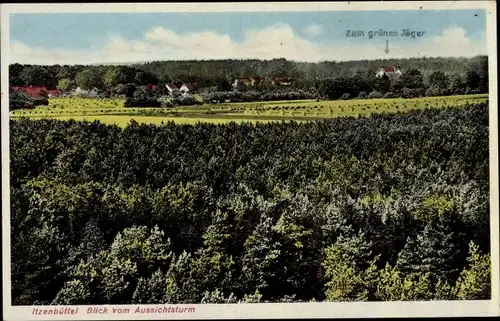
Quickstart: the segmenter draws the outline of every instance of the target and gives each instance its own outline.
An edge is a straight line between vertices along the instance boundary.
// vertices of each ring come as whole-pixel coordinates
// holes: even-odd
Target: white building
[[[402,75],[402,73],[399,68],[391,66],[383,66],[381,67],[380,67],[376,75],[377,78],[384,77],[382,76],[386,75],[389,77],[398,77]]]
[[[172,94],[174,92],[179,91],[179,89],[176,85],[172,83],[169,83],[165,85],[170,94]]]
[[[185,95],[189,93],[191,93],[195,90],[195,86],[193,84],[189,83],[183,83],[179,90],[183,95]]]

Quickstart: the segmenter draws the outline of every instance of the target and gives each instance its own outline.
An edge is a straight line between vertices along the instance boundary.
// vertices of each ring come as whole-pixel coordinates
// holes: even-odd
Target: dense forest
[[[45,86],[50,89],[68,90],[76,86],[86,89],[95,87],[104,90],[115,92],[118,85],[122,90],[124,85],[133,84],[137,86],[150,84],[188,82],[195,83],[201,88],[207,88],[213,91],[232,91],[231,83],[237,78],[258,76],[267,79],[278,77],[290,77],[294,79],[293,85],[286,90],[303,90],[310,91],[319,87],[319,82],[328,79],[359,79],[373,87],[374,76],[381,65],[399,66],[404,74],[416,69],[421,73],[416,82],[401,85],[416,88],[421,82],[427,86],[439,84],[443,89],[476,88],[484,92],[487,90],[488,70],[487,56],[479,56],[474,58],[423,58],[378,60],[368,61],[307,63],[288,61],[284,59],[264,60],[220,60],[198,61],[166,61],[124,66],[84,66],[80,65],[70,66],[55,65],[51,66],[27,65],[13,64],[9,66],[9,77],[11,86]],[[271,91],[276,89],[285,90],[281,87],[274,88],[265,82],[260,90]],[[432,79],[431,75],[437,72],[443,73],[446,78]]]
[[[185,81],[194,81],[203,83],[213,79],[208,85],[215,85],[214,79],[227,79],[234,80],[234,78],[257,76],[268,78],[281,77],[291,77],[305,82],[338,77],[350,77],[358,75],[372,78],[380,66],[398,66],[404,71],[415,69],[421,70],[426,79],[433,72],[439,71],[449,74],[457,74],[463,76],[469,71],[474,70],[478,71],[487,59],[486,55],[473,58],[422,58],[400,59],[374,60],[335,62],[337,61],[327,61],[315,63],[296,62],[283,59],[263,60],[226,60],[192,61],[163,61],[132,65],[137,68],[155,74],[159,79],[168,80],[181,79]]]
[[[481,104],[454,108],[430,109],[400,114],[387,114],[355,118],[348,117],[306,123],[199,125],[177,125],[170,123],[160,126],[132,123],[125,128],[93,122],[23,119],[10,121],[12,258],[12,297],[14,305],[49,304],[205,303],[317,301],[487,299],[490,295],[488,105]]]

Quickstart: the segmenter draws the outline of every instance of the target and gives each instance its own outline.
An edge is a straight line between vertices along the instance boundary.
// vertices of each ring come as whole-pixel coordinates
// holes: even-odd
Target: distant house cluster
[[[385,75],[389,77],[398,77],[402,75],[402,72],[401,72],[399,67],[389,66],[381,66],[376,74],[376,77],[379,78],[383,77]]]
[[[293,83],[293,79],[288,77],[282,77],[280,78],[275,78],[272,80],[272,84],[274,85],[278,85],[287,86],[292,84]]]
[[[184,96],[185,95],[195,93],[197,88],[196,84],[192,83],[183,83],[179,85],[180,84],[171,83],[167,83],[165,86],[171,95],[177,92]]]
[[[61,95],[60,91],[56,89],[50,90],[48,89],[44,86],[28,86],[24,87],[12,87],[13,92],[20,92],[34,98],[45,97],[57,97]]]
[[[294,79],[290,77],[286,77],[266,78],[258,76],[251,76],[253,77],[237,78],[233,81],[232,86],[235,89],[241,86],[246,87],[254,87],[265,83],[277,86],[289,86],[294,83]],[[12,90],[16,92],[21,92],[31,97],[57,97],[62,95],[61,91],[57,89],[49,89],[44,86],[27,86],[23,87],[12,87]],[[198,88],[196,83],[183,82],[181,83],[167,83],[165,86],[171,96],[177,93],[183,96],[197,92]],[[396,66],[381,66],[378,70],[375,76],[377,78],[387,76],[393,79],[402,75],[400,68]],[[159,85],[148,85],[140,87],[144,90],[147,91],[155,90]],[[73,91],[77,94],[84,92],[82,89],[78,88]],[[95,89],[91,92],[97,95],[97,89]]]
[[[264,83],[266,80],[265,78],[257,76],[253,76],[255,77],[243,78],[238,78],[234,80],[233,84],[232,84],[234,88],[241,86],[250,87],[257,86]],[[272,85],[276,85],[285,86],[291,85],[293,83],[293,79],[289,77],[281,77],[277,78],[274,78],[269,81]]]
[[[239,86],[256,86],[262,83],[264,79],[258,76],[253,76],[255,77],[243,78],[237,78],[233,83],[233,87],[235,88]]]

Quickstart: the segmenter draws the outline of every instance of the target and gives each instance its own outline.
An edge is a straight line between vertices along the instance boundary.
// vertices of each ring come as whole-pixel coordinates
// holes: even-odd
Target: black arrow
[[[389,51],[388,44],[388,40],[386,40],[386,50],[385,48],[386,55]]]

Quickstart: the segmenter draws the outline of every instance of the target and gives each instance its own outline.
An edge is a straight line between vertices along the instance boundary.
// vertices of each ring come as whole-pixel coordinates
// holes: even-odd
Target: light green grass
[[[31,110],[18,110],[11,112],[11,118],[25,117],[38,119],[45,118],[86,120],[99,120],[104,123],[115,123],[121,126],[125,126],[133,119],[139,122],[158,124],[170,121],[182,124],[194,124],[198,122],[220,123],[237,122],[264,122],[289,120],[303,121],[339,117],[369,115],[376,113],[388,113],[403,112],[427,108],[444,108],[484,102],[488,99],[488,94],[484,95],[470,95],[405,99],[398,98],[390,99],[360,99],[327,101],[305,100],[240,103],[226,103],[214,105],[209,104],[171,108],[124,108],[122,99],[57,98],[49,99],[49,105],[37,107]]]

